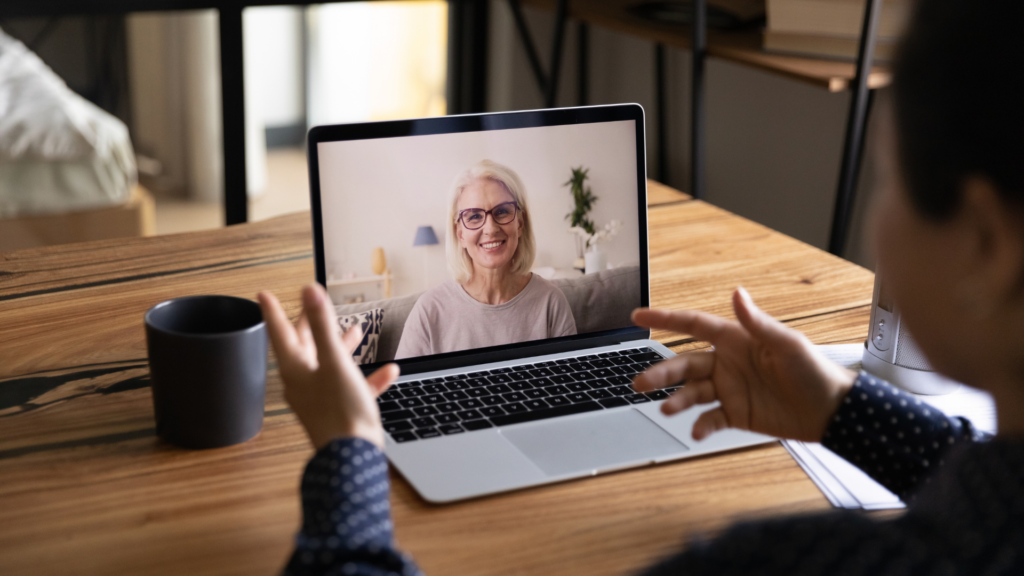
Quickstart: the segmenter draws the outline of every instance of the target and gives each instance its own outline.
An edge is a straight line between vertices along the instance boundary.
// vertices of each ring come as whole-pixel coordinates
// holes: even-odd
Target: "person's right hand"
[[[639,308],[632,315],[637,326],[669,330],[694,336],[713,345],[713,351],[686,353],[653,365],[635,378],[635,390],[646,391],[687,382],[661,406],[664,414],[673,414],[695,405],[720,401],[720,407],[704,412],[695,422],[692,434],[698,441],[716,431],[730,427],[754,431],[778,437],[817,442],[822,438],[830,419],[851,387],[856,377],[854,373],[824,358],[802,334],[780,323],[758,308],[744,289],[740,288],[733,294],[733,306],[739,321],[728,321],[713,315],[691,311],[674,312]]]

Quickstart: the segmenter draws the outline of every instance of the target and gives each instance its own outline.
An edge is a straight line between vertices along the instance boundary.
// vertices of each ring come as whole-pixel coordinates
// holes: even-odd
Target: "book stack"
[[[855,60],[858,54],[859,42],[867,0],[767,0],[767,27],[764,34],[765,51],[832,59]],[[909,16],[913,0],[883,0],[875,48],[875,62],[884,62],[891,59],[896,41],[902,31]]]

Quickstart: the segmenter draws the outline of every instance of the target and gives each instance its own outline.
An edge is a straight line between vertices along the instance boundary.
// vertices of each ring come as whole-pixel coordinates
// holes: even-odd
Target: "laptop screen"
[[[315,129],[310,134],[311,163],[318,280],[326,285],[344,327],[358,322],[367,333],[355,355],[364,364],[446,357],[482,350],[500,351],[531,343],[570,343],[588,335],[613,334],[631,327],[630,311],[648,302],[642,111],[630,118],[556,124],[542,113],[533,113],[534,122],[515,121],[517,114],[484,115],[472,127],[442,121],[425,127],[415,121],[393,136],[395,123],[366,124]],[[610,107],[639,111],[637,106]]]

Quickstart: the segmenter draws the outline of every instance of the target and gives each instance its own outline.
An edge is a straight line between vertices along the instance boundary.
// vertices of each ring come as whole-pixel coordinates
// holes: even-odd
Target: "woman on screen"
[[[536,246],[524,187],[518,175],[510,168],[489,160],[483,160],[459,175],[453,187],[446,238],[447,259],[453,278],[425,292],[417,301],[406,322],[395,359],[409,358],[576,334],[576,327],[567,299],[557,287],[531,272]]]

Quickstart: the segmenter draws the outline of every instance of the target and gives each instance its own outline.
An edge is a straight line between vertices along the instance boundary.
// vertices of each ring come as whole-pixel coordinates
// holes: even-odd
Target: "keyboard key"
[[[525,364],[527,365],[523,365],[517,366],[512,368],[513,372],[516,372],[529,370],[534,368],[534,366],[530,364]]]
[[[404,431],[400,432],[396,432],[391,434],[393,440],[400,443],[405,442],[417,440],[418,438],[413,432],[409,431]]]
[[[489,421],[482,419],[476,419],[462,422],[462,427],[466,430],[470,431],[484,429],[494,427]]]
[[[418,387],[404,387],[400,389],[403,397],[408,398],[412,398],[420,396],[427,394],[422,388]]]
[[[590,389],[590,386],[583,382],[573,382],[565,386],[572,392],[584,392]]]
[[[506,399],[506,401],[511,402],[522,402],[528,398],[521,392],[512,392],[510,393],[502,394],[502,397]]]
[[[418,428],[424,428],[436,426],[437,422],[433,418],[429,417],[422,418],[415,418],[410,421],[413,427]]]
[[[528,372],[523,371],[521,372],[514,372],[509,375],[513,383],[528,380],[532,377]]]
[[[486,380],[491,383],[494,384],[506,383],[511,381],[510,377],[504,374],[495,374],[487,377],[486,376]]]
[[[418,398],[404,398],[398,401],[401,406],[405,408],[410,408],[422,406],[424,405],[424,402]]]
[[[448,391],[448,388],[443,384],[429,384],[422,387],[428,394],[439,394]]]
[[[535,388],[545,387],[554,384],[550,379],[545,377],[540,377],[542,378],[537,378],[529,381],[531,385]]]
[[[595,377],[600,378],[607,378],[616,375],[614,372],[607,368],[596,368],[590,371]]]
[[[466,410],[455,414],[463,421],[479,419],[483,417],[478,410]]]
[[[619,397],[613,397],[604,399],[597,401],[606,408],[610,408],[629,405],[627,401]]]
[[[652,351],[638,354],[633,354],[629,356],[633,362],[658,362],[664,359],[662,356]]]
[[[443,394],[444,398],[450,401],[464,400],[470,398],[465,391],[451,391]]]
[[[546,377],[555,374],[550,370],[546,368],[537,368],[529,371],[532,376],[540,378],[541,377]]]
[[[596,389],[613,387],[614,385],[606,379],[600,378],[588,382],[591,388]]]
[[[527,411],[527,408],[523,405],[519,403],[512,403],[501,406],[508,414],[512,414]]]
[[[571,376],[565,375],[557,375],[550,378],[550,380],[556,384],[567,384],[575,381]]]
[[[538,368],[548,368],[556,364],[552,361],[546,361],[544,362],[539,362],[534,365]]]
[[[468,389],[471,386],[468,380],[460,380],[456,381],[452,381],[446,382],[444,386],[451,391]]]
[[[609,369],[616,374],[621,375],[627,375],[631,376],[636,372],[630,368],[622,366],[614,366]]]
[[[439,414],[439,410],[433,406],[422,406],[424,407],[413,408],[413,412],[418,416],[433,416]]]
[[[468,378],[473,379],[482,378],[488,374],[488,372],[484,371],[480,372],[475,372],[467,374]]]
[[[591,400],[589,396],[584,393],[579,392],[575,392],[565,396],[571,403],[575,403],[586,402]]]
[[[438,384],[444,382],[444,379],[439,377],[440,378],[434,378],[424,379],[420,382],[425,385],[430,384]]]
[[[615,376],[608,377],[608,381],[616,385],[621,385],[628,386],[632,384],[632,380],[626,377],[617,375]]]
[[[552,407],[570,405],[571,403],[568,399],[563,396],[554,396],[546,399],[549,405],[554,406]]]
[[[522,403],[529,410],[537,410],[547,408],[551,406],[543,400],[535,399],[537,400],[528,400]]]
[[[440,413],[450,413],[458,411],[463,409],[453,402],[443,402],[435,406]]]
[[[502,394],[507,393],[513,391],[508,385],[504,384],[497,384],[486,387],[491,394]]]
[[[550,386],[545,389],[550,395],[562,395],[567,394],[571,391],[567,387],[560,385],[556,385],[554,386]]]
[[[415,417],[414,413],[410,410],[397,410],[399,411],[394,411],[382,413],[381,417],[383,423],[387,424],[388,423],[401,420],[407,420]]]
[[[618,354],[618,352],[612,351],[613,352],[608,352],[599,354],[597,355],[601,358],[608,358],[619,355]]]
[[[486,406],[493,406],[503,404],[507,401],[502,396],[498,395],[494,395],[492,396],[485,396],[480,399],[482,403]]]
[[[494,417],[492,421],[495,425],[502,426],[563,416],[573,414],[581,413],[604,409],[597,403],[592,401],[590,402],[549,408],[523,412]]]
[[[489,417],[504,415],[506,412],[502,408],[495,406],[489,406],[484,408],[480,409],[480,411],[484,416]]]
[[[587,355],[579,358],[580,361],[590,361],[598,358],[598,356],[596,355]]]
[[[461,400],[457,403],[464,409],[474,409],[482,407],[484,405],[479,399],[471,398],[469,399]]]
[[[574,370],[567,365],[557,365],[549,369],[555,374],[571,374]]]
[[[663,390],[657,390],[650,392],[646,393],[647,397],[653,400],[663,400],[669,397],[669,394]]]
[[[458,424],[447,424],[438,427],[441,433],[448,435],[460,433],[464,433],[464,429]]]
[[[637,404],[647,402],[651,400],[642,394],[635,393],[630,395],[625,396],[621,397],[633,404]]]
[[[401,409],[401,405],[395,401],[379,401],[378,405],[380,412],[384,412]]]
[[[444,402],[446,399],[442,395],[436,394],[428,394],[420,398],[425,404],[430,405],[435,405]],[[453,392],[448,392],[449,395]],[[456,392],[460,394],[462,392]]]
[[[470,397],[474,398],[478,398],[490,395],[492,393],[485,387],[480,387],[478,388],[470,388],[463,391]]]
[[[624,350],[620,351],[620,354],[625,355],[631,355],[636,354],[641,352],[641,350],[639,349],[631,349],[627,350]]]
[[[608,359],[615,365],[620,365],[631,364],[632,360],[628,357],[624,356],[617,356]]]
[[[590,364],[595,368],[604,368],[609,367],[613,365],[610,361],[602,357],[595,360],[590,361]]]
[[[489,373],[493,375],[500,374],[507,374],[512,372],[512,368],[497,368],[489,371]]]
[[[561,365],[573,363],[575,362],[575,359],[567,358],[569,359],[560,359],[555,361],[556,366],[557,365]]]
[[[441,424],[447,424],[459,422],[459,419],[456,415],[448,413],[449,414],[441,414],[434,417],[437,422]]]
[[[485,386],[489,384],[485,379],[481,378],[472,378],[466,381],[469,386],[474,387],[481,387]]]
[[[403,397],[399,391],[395,389],[391,389],[386,391],[380,395],[379,399],[385,401],[392,401],[397,400]]]
[[[569,365],[574,371],[580,371],[589,370],[593,368],[593,366],[586,362],[577,362]]]
[[[392,422],[384,424],[384,428],[386,432],[391,433],[409,430],[413,428],[412,424],[407,420],[400,421]]]
[[[469,377],[468,376],[464,374],[459,374],[461,375],[447,376],[444,378],[445,382],[449,382],[456,381],[465,380]]]
[[[422,385],[422,382],[418,381],[410,381],[408,382],[404,382],[395,384],[395,386],[400,387],[418,387]]]
[[[634,390],[630,387],[626,386],[618,386],[608,389],[612,394],[618,396],[627,396],[631,394],[634,394]]]
[[[521,391],[528,390],[534,387],[527,381],[516,381],[508,384],[511,389],[515,391]]]
[[[595,390],[591,390],[586,393],[589,397],[598,400],[613,397],[611,393],[606,390],[600,389]]]
[[[541,388],[532,388],[534,389],[525,390],[524,393],[528,398],[532,399],[536,399],[543,398],[548,396],[548,392]]]
[[[580,372],[572,373],[571,377],[576,381],[582,381],[591,380],[595,377],[588,371],[584,371]]]
[[[424,428],[415,430],[416,435],[421,439],[433,438],[441,436],[441,433],[435,428]]]

